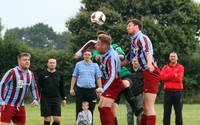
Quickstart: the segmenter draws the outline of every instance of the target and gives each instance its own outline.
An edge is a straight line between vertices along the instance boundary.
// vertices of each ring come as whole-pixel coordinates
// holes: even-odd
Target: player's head
[[[95,46],[97,50],[98,52],[99,50],[99,53],[103,54],[107,52],[110,47],[111,43],[111,37],[109,35],[103,34],[102,34],[98,35],[98,37],[97,42]]]
[[[136,69],[138,68],[138,63],[136,57],[134,57],[132,61],[133,68]]]
[[[92,52],[89,50],[85,50],[83,53],[83,57],[85,61],[90,61],[92,56]]]
[[[50,57],[48,60],[47,65],[48,69],[53,70],[55,69],[57,65],[57,61],[55,57]]]
[[[89,102],[85,101],[83,102],[82,103],[82,109],[85,111],[87,111],[89,107]]]
[[[98,37],[98,36],[102,34],[109,35],[106,31],[101,30],[97,32],[97,39]],[[111,39],[111,45],[112,43],[112,37],[110,35]]]
[[[142,26],[141,21],[140,21],[137,19],[131,19],[127,21],[127,29],[129,34],[134,35],[135,34],[142,29]]]
[[[30,53],[29,53],[24,52],[20,53],[17,57],[19,67],[25,70],[29,68],[30,66],[30,60],[31,56]]]
[[[176,52],[171,52],[169,55],[169,62],[172,64],[176,64],[178,61],[178,56]]]

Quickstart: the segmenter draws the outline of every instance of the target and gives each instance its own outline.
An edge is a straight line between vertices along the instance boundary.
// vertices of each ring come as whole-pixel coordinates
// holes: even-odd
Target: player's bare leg
[[[51,116],[47,116],[49,117],[44,117],[44,125],[50,125],[51,120]]]
[[[52,125],[60,125],[61,119],[61,117],[59,116],[53,116],[53,119],[54,121]]]

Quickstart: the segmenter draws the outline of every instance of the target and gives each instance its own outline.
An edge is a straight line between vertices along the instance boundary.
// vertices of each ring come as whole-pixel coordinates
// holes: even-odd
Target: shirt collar
[[[16,66],[17,69],[22,72],[24,72],[26,71],[22,69],[18,66]],[[27,71],[28,73],[28,68]]]
[[[138,35],[142,33],[141,31],[138,31],[135,35],[131,36],[131,41],[134,41],[138,36]]]
[[[85,65],[86,64],[88,65],[92,63],[91,59],[90,62],[91,63],[87,63],[85,62],[87,61],[83,60]]]
[[[106,57],[110,52],[112,48],[113,49],[111,46],[108,51],[104,54],[101,54],[102,58]]]

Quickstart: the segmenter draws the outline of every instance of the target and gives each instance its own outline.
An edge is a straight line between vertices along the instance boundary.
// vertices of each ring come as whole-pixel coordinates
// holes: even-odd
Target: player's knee
[[[61,122],[61,117],[54,117],[53,120],[54,118],[54,122],[59,123]]]
[[[44,117],[44,121],[49,122],[51,122],[51,117],[50,116],[48,117]]]

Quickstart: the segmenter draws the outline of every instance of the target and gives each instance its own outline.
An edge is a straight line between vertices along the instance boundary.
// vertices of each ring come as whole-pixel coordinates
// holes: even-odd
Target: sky
[[[1,5],[0,6],[0,15],[1,21],[4,27],[4,30],[16,27],[22,28],[23,27],[31,26],[37,23],[41,22],[50,26],[57,32],[62,32],[67,30],[65,26],[65,22],[75,15],[79,10],[81,6],[81,0],[0,0]],[[200,0],[193,0],[199,2],[200,4]]]
[[[47,24],[52,27],[57,32],[62,32],[67,30],[65,26],[65,22],[70,19],[69,18],[74,16],[79,10],[81,6],[81,0],[0,0],[0,15],[1,21],[5,29],[3,30],[16,27],[20,27],[20,28],[24,27],[31,26],[37,23],[42,22],[45,24]]]

